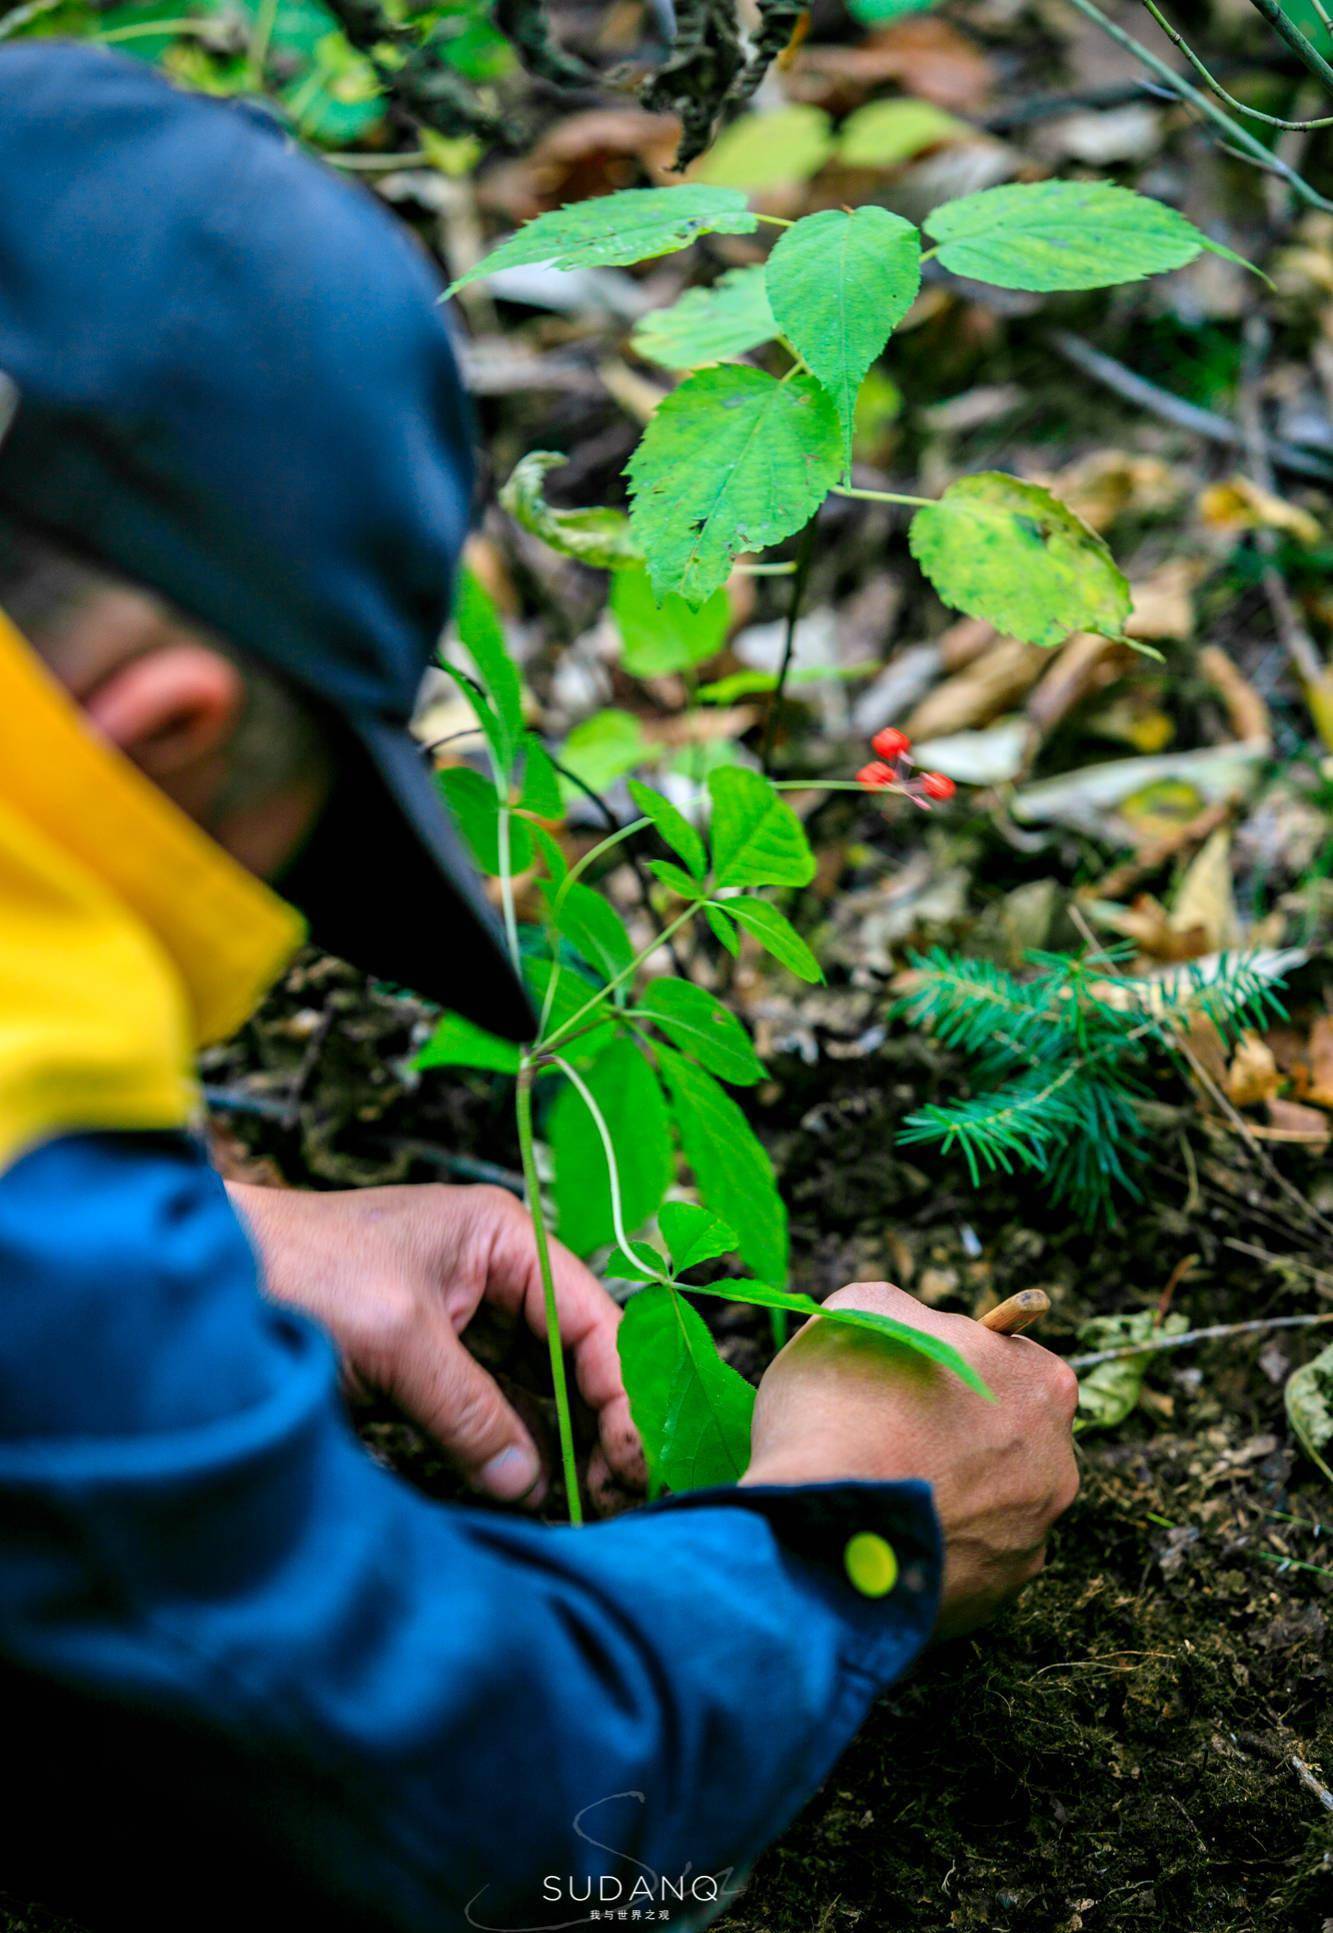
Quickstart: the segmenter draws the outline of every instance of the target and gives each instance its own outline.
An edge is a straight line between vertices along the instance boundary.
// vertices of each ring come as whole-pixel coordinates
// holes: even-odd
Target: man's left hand
[[[268,1293],[308,1311],[336,1340],[354,1386],[383,1393],[439,1442],[475,1488],[498,1500],[539,1504],[548,1486],[539,1453],[526,1427],[492,1378],[466,1350],[460,1335],[483,1302],[546,1335],[545,1304],[530,1220],[518,1200],[499,1187],[420,1184],[324,1194],[236,1184],[228,1188],[259,1249]],[[555,1241],[550,1246],[562,1338],[571,1355],[580,1393],[598,1418],[601,1453],[613,1477],[628,1488],[643,1488],[642,1453],[621,1378],[615,1338],[621,1311],[583,1263]]]

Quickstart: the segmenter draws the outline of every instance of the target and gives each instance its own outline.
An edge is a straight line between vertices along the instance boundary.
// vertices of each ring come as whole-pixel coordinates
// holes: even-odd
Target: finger
[[[396,1375],[392,1394],[404,1411],[436,1440],[473,1487],[498,1501],[538,1504],[547,1490],[541,1460],[530,1434],[493,1379],[468,1352],[445,1320],[434,1325],[427,1345],[418,1347]]]

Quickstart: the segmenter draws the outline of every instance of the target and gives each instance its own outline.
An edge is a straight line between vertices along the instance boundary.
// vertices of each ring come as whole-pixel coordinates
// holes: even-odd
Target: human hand
[[[804,1483],[845,1479],[888,1480],[919,1478],[931,1483],[945,1544],[945,1577],[937,1636],[954,1636],[984,1621],[1042,1568],[1049,1528],[1077,1495],[1078,1477],[1071,1439],[1078,1380],[1061,1360],[1025,1337],[997,1335],[965,1317],[937,1313],[886,1283],[857,1283],[837,1292],[828,1303],[879,1311],[950,1341],[979,1373],[997,1399],[992,1404],[921,1354],[886,1347],[869,1332],[812,1318],[777,1357],[761,1381],[754,1411],[751,1462],[744,1483]]]
[[[322,1193],[229,1184],[229,1192],[261,1251],[267,1292],[308,1312],[329,1332],[341,1350],[352,1387],[385,1394],[442,1445],[473,1486],[498,1500],[540,1504],[547,1486],[538,1451],[526,1427],[487,1371],[467,1352],[460,1335],[483,1302],[546,1336],[545,1304],[530,1220],[518,1200],[499,1187],[425,1184]],[[622,1383],[616,1341],[620,1310],[582,1262],[553,1240],[550,1249],[563,1342],[571,1353],[579,1391],[598,1418],[601,1459],[621,1485],[643,1489],[642,1453]],[[588,1480],[596,1492],[607,1472],[593,1467]]]

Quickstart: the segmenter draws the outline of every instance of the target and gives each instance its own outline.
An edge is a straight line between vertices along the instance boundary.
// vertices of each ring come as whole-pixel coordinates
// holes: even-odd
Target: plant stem
[[[756,212],[756,221],[785,228],[789,228],[795,225],[792,220],[773,215]]]
[[[498,820],[498,851],[504,927],[507,944],[515,972],[521,974],[522,961],[518,938],[511,863],[511,808],[501,795]]]
[[[256,16],[248,51],[248,60],[251,72],[252,83],[257,91],[263,92],[264,86],[266,62],[277,15],[279,0],[262,0]]]
[[[1244,157],[1266,170],[1278,174],[1305,205],[1333,212],[1333,202],[1321,195],[1292,168],[1273,154],[1255,135],[1231,118],[1210,95],[1195,87],[1152,50],[1132,36],[1091,0],[1068,0],[1070,4],[1140,62],[1170,88],[1177,97],[1191,105],[1225,134],[1241,151]]]
[[[535,1157],[532,1105],[533,1065],[527,1058],[521,1063],[516,1086],[516,1118],[526,1195],[533,1231],[543,1292],[552,1380],[570,1524],[579,1525],[583,1519],[571,1415],[555,1288]]]
[[[771,695],[766,717],[760,755],[761,771],[768,774],[775,735],[788,677],[794,656],[796,635],[813,552],[817,516],[811,518],[801,537],[788,607],[784,648],[776,683]]]
[[[1218,97],[1237,111],[1264,124],[1288,131],[1310,131],[1333,125],[1333,116],[1315,120],[1294,121],[1277,117],[1248,106],[1232,95],[1221,85],[1179,32],[1165,17],[1153,0],[1142,0],[1146,10],[1189,63]]]
[[[917,508],[932,506],[936,500],[903,494],[856,487],[849,485],[834,485],[831,490],[831,494],[851,499],[880,502]]]
[[[1333,91],[1333,68],[1311,43],[1302,30],[1282,9],[1277,0],[1251,0],[1251,3],[1303,64],[1329,91]]]
[[[591,1090],[573,1067],[559,1056],[551,1056],[552,1064],[569,1079],[588,1110],[600,1139],[607,1164],[613,1230],[617,1245],[626,1259],[636,1267],[643,1266],[630,1245],[624,1222],[618,1163],[613,1139],[604,1116]]]
[[[584,1017],[604,1002],[616,988],[630,978],[658,947],[665,945],[694,915],[700,902],[692,901],[680,915],[675,919],[575,1013],[549,1039],[538,1042],[538,1051],[545,1055],[567,1040]]]

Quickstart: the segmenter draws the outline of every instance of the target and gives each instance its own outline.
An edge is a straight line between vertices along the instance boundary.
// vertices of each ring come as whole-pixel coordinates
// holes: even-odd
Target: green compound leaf
[[[669,1250],[674,1270],[677,1274],[734,1251],[737,1244],[736,1233],[727,1223],[707,1209],[691,1203],[668,1202],[659,1210],[658,1223],[661,1234]]]
[[[715,937],[731,956],[739,956],[740,940],[734,925],[720,905],[707,904],[702,909],[706,920]]]
[[[630,780],[627,785],[630,796],[640,814],[650,819],[659,836],[683,861],[689,872],[697,879],[702,879],[706,871],[706,852],[701,836],[672,803],[658,791],[640,781]]]
[[[1127,282],[1186,265],[1211,243],[1188,219],[1171,207],[1108,182],[1047,181],[990,188],[945,204],[931,212],[923,227],[938,245],[938,260],[952,272],[1006,288],[1036,291],[1085,290]]]
[[[816,1316],[838,1326],[863,1330],[926,1358],[957,1375],[969,1387],[991,1400],[989,1387],[959,1351],[939,1337],[878,1312],[841,1307],[826,1307],[804,1293],[775,1289],[760,1281],[728,1280],[704,1286],[685,1284],[688,1292],[787,1311],[808,1317]]]
[[[748,1464],[755,1389],[719,1357],[705,1322],[675,1290],[652,1285],[631,1296],[618,1332],[618,1347],[631,1413],[642,1439],[651,1475],[656,1483],[677,1491],[737,1482]]]
[[[1129,587],[1102,538],[1045,488],[994,471],[965,477],[949,487],[939,501],[915,512],[908,540],[913,555],[945,603],[1024,641],[1052,647],[1073,631],[1089,631],[1111,637],[1121,636],[1132,607]]]
[[[500,492],[501,505],[521,527],[545,542],[550,548],[594,568],[614,571],[642,563],[639,551],[631,535],[627,514],[614,508],[558,509],[550,506],[545,499],[545,477],[549,471],[566,463],[566,455],[538,450],[527,455],[519,462]]]
[[[489,703],[489,717],[477,712],[504,771],[508,776],[524,726],[520,674],[508,651],[496,605],[473,572],[465,568],[460,572],[454,616],[457,636],[471,658]]]
[[[642,1051],[631,1039],[619,1038],[606,1048],[583,1076],[605,1120],[615,1148],[624,1226],[630,1235],[657,1212],[672,1177],[672,1148],[667,1112],[658,1082]],[[549,1113],[549,1135],[555,1163],[554,1196],[559,1238],[581,1256],[614,1240],[608,1163],[600,1134],[583,1098],[571,1084],[565,1083]]]
[[[580,722],[568,736],[561,754],[561,765],[597,794],[603,792],[619,778],[647,760],[651,750],[640,720],[633,714],[618,708],[608,708]],[[570,783],[565,796],[572,798],[579,796],[578,787]]]
[[[824,975],[816,956],[783,913],[768,902],[757,898],[739,897],[722,902],[722,910],[757,940],[762,947],[798,978],[810,984],[823,983]]]
[[[512,1074],[518,1073],[521,1051],[517,1044],[490,1033],[457,1013],[443,1015],[431,1037],[412,1062],[413,1067],[419,1070],[445,1066],[470,1068]]]
[[[636,325],[629,340],[637,355],[670,369],[689,369],[736,357],[771,340],[778,331],[766,292],[764,264],[730,270],[709,287],[690,289],[668,308],[649,314]]]
[[[814,876],[815,860],[799,818],[761,774],[740,766],[727,766],[710,773],[708,787],[712,802],[711,834],[713,882],[716,887],[770,885],[806,886]]]
[[[541,887],[557,931],[563,935],[603,982],[610,981],[632,964],[635,950],[622,921],[608,899],[579,881],[558,889],[544,881]]]
[[[834,404],[818,383],[803,374],[781,382],[756,368],[721,364],[692,374],[657,407],[627,468],[633,499],[630,526],[647,562],[657,596],[676,591],[697,609],[725,581],[735,557],[782,541],[805,524],[839,478],[842,443]]]
[[[472,282],[506,268],[544,263],[565,270],[603,265],[626,265],[677,251],[707,233],[750,233],[758,224],[741,191],[723,185],[685,184],[671,188],[626,190],[576,203],[537,217],[453,283],[447,293],[451,295]]]
[[[675,1047],[697,1059],[709,1071],[732,1085],[753,1085],[763,1078],[764,1068],[742,1023],[715,995],[693,983],[673,978],[651,982],[639,997],[634,1011],[652,1021]]]
[[[671,892],[687,900],[699,901],[708,889],[697,880],[671,862],[659,861],[648,861],[648,870]]]
[[[453,767],[436,772],[435,781],[478,866],[491,877],[499,877],[505,870],[500,850],[501,806],[493,783],[471,768]],[[532,862],[532,848],[529,827],[510,810],[508,817],[508,869],[512,874],[525,870]]]
[[[624,666],[633,676],[641,678],[658,677],[688,670],[714,656],[724,644],[730,621],[730,603],[725,588],[720,588],[697,610],[673,593],[658,601],[645,569],[619,570],[612,582],[609,604],[622,638]]]
[[[783,233],[766,264],[766,284],[772,313],[785,336],[834,400],[842,428],[844,461],[850,464],[853,414],[860,381],[916,298],[920,283],[920,234],[913,224],[878,206],[864,206],[851,213],[834,208],[805,217]]]
[[[785,1283],[788,1267],[787,1213],[777,1189],[772,1162],[740,1108],[711,1075],[668,1047],[658,1049],[660,1069],[669,1092],[684,1151],[704,1203],[736,1229],[738,1250],[750,1268],[767,1281]]]

